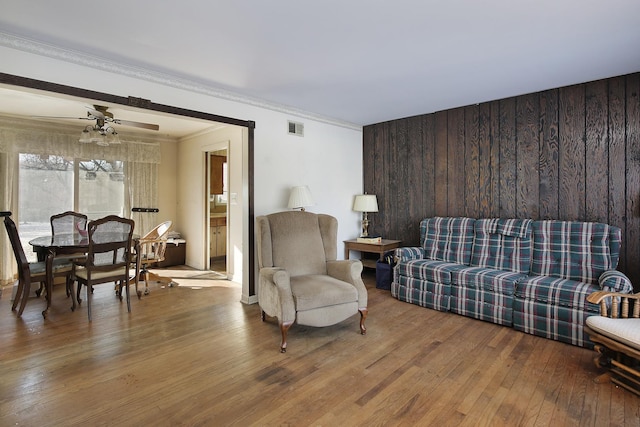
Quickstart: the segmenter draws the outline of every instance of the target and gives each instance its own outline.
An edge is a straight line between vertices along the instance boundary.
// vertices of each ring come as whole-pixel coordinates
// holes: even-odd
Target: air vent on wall
[[[304,136],[304,126],[303,124],[298,122],[288,121],[288,133],[294,135],[300,136]]]

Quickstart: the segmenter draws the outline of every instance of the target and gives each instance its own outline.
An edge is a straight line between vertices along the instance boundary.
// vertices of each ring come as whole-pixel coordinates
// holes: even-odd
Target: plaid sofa
[[[521,331],[581,346],[592,346],[582,327],[587,316],[599,314],[599,307],[586,301],[589,294],[599,290],[609,290],[625,293],[633,292],[633,288],[628,278],[622,273],[615,270],[618,262],[621,240],[621,232],[619,228],[600,223],[545,220],[533,222],[533,249],[531,266],[528,276],[518,283],[514,303],[514,328]]]
[[[420,224],[420,247],[404,247],[396,250],[397,263],[391,288],[392,295],[400,300],[443,311],[450,311],[463,315],[512,327],[521,331],[581,346],[591,346],[583,330],[584,321],[588,315],[599,314],[598,307],[585,301],[588,294],[601,289],[628,293],[634,289],[624,274],[616,270],[621,240],[620,228],[598,223],[521,219],[476,219],[461,217],[435,217],[422,220]]]

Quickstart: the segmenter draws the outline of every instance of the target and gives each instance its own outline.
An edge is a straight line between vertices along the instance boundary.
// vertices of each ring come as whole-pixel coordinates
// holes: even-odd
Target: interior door
[[[226,275],[227,271],[227,258],[226,254],[227,244],[227,221],[228,213],[227,209],[228,199],[228,190],[227,149],[223,149],[207,153],[208,189],[207,193],[209,214],[208,217],[208,231],[209,269]]]

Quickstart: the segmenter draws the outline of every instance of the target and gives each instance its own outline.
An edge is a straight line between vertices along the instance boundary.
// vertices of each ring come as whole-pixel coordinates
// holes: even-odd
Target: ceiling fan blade
[[[122,125],[140,128],[157,131],[159,130],[159,125],[118,119],[114,118],[112,113],[107,111],[107,107],[100,106],[96,105],[95,108],[89,106],[85,106],[87,113],[87,117],[70,117],[48,116],[32,116],[32,118],[51,119],[64,119],[97,120],[97,126],[102,127],[107,122]]]
[[[88,106],[84,107],[87,109],[88,114],[92,116],[91,119],[100,119],[104,120],[105,119],[105,115],[103,112]]]
[[[113,119],[112,122],[116,124],[141,128],[151,130],[159,130],[159,125],[155,124],[151,124],[131,121],[124,120],[118,119]]]
[[[30,116],[31,118],[38,119],[62,119],[77,120],[75,119],[82,120],[94,120],[93,118],[87,117],[79,117],[59,116]]]

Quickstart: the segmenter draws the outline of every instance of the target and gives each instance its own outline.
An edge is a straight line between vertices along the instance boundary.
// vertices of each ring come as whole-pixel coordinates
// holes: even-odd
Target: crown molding
[[[230,91],[211,85],[207,85],[188,79],[139,67],[118,63],[96,56],[73,50],[67,49],[0,31],[0,46],[22,51],[108,72],[151,82],[175,88],[257,107],[337,126],[359,131],[363,130],[362,126],[356,124],[309,112],[292,107],[271,102]]]

